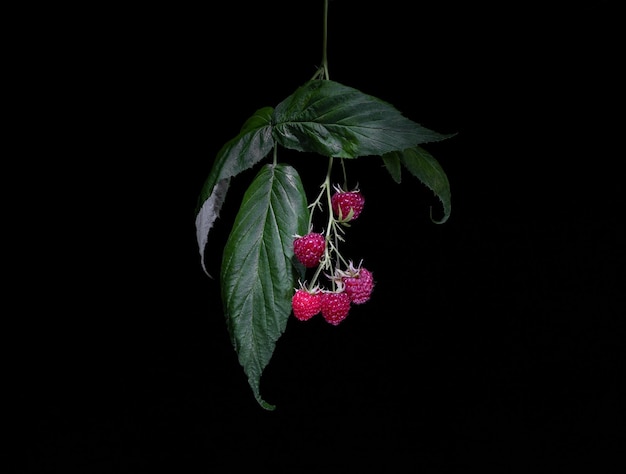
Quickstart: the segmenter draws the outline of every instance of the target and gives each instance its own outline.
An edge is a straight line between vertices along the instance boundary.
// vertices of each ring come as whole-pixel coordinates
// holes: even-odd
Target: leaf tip
[[[257,398],[258,403],[262,406],[261,407],[268,411],[274,411],[276,408],[276,406],[269,403],[260,398]]]
[[[432,205],[429,209],[430,221],[436,224],[441,224],[445,223],[448,219],[450,215],[450,213],[449,212],[445,213],[443,217],[442,218],[438,220],[433,218],[433,210]]]

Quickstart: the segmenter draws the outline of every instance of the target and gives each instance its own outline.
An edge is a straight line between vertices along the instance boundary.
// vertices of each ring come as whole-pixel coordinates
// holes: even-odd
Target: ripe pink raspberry
[[[349,296],[352,303],[359,304],[367,302],[370,298],[374,285],[373,275],[370,271],[362,267],[361,267],[352,274],[343,278],[342,280],[345,286],[344,290]]]
[[[305,267],[310,268],[317,266],[325,250],[326,243],[325,237],[320,233],[311,232],[303,236],[297,237],[296,238],[293,243],[294,254],[297,258]]]
[[[356,219],[362,211],[364,206],[364,198],[361,192],[357,190],[349,191],[345,191],[335,185],[335,192],[331,198],[331,206],[336,216],[341,220],[347,222]],[[352,211],[351,217],[348,217],[351,211]]]
[[[321,293],[321,313],[325,320],[329,323],[336,326],[346,318],[350,309],[350,298],[346,292],[334,292],[326,291]]]
[[[294,316],[301,321],[305,321],[310,319],[321,311],[321,299],[322,293],[318,290],[309,291],[303,288],[297,289],[292,298],[292,308]]]

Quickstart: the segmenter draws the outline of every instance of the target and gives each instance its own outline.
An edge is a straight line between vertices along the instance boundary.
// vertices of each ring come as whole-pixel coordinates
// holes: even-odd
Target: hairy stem
[[[310,205],[311,211],[309,219],[309,230],[312,230],[312,217],[315,210],[323,207],[321,203],[322,199],[326,196],[326,203],[328,214],[327,226],[324,232],[326,247],[320,262],[308,286],[310,291],[314,288],[322,271],[327,271],[327,274],[331,276],[335,274],[335,268],[339,268],[342,264],[348,267],[348,262],[344,259],[339,251],[339,244],[344,240],[341,234],[345,231],[341,225],[341,220],[336,220],[332,206],[332,190],[331,177],[332,169],[335,158],[330,156],[326,176],[321,186],[321,190],[314,202]],[[336,288],[335,281],[331,279],[333,292]],[[343,169],[345,178],[345,169]]]

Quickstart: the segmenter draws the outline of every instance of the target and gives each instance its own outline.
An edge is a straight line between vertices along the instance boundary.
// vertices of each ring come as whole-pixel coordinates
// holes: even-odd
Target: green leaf
[[[297,282],[296,267],[292,264],[294,235],[306,233],[309,216],[305,191],[297,171],[289,165],[277,164],[263,166],[245,193],[224,250],[221,273],[221,290],[228,330],[239,361],[248,377],[248,382],[258,403],[265,409],[274,410],[274,406],[264,401],[260,394],[260,381],[262,373],[272,357],[276,342],[285,330],[291,311],[291,298]]]
[[[386,156],[382,156],[386,163],[392,161],[397,158],[408,171],[434,192],[441,202],[443,206],[444,216],[439,220],[432,219],[432,207],[431,210],[431,220],[437,224],[441,224],[447,221],[451,212],[451,196],[449,180],[443,169],[437,160],[429,153],[421,147],[418,146],[406,149],[400,152],[393,152]]]
[[[394,181],[399,184],[401,183],[401,163],[399,157],[400,153],[394,151],[382,155],[382,159],[385,166]]]
[[[350,158],[367,155],[381,155],[394,150],[402,150],[427,142],[439,141],[452,136],[438,133],[423,127],[405,117],[390,104],[375,97],[363,93],[358,90],[330,80],[311,80],[300,87],[290,96],[277,105],[272,116],[274,138],[280,145],[294,150],[319,153],[324,156]]]
[[[270,119],[274,108],[266,107],[258,110],[243,125],[238,135],[223,145],[218,153],[211,170],[204,184],[199,197],[196,212],[196,236],[201,257],[201,263],[204,270],[208,275],[204,261],[205,249],[209,232],[221,209],[230,183],[230,178],[251,167],[268,155],[274,146],[271,130]]]

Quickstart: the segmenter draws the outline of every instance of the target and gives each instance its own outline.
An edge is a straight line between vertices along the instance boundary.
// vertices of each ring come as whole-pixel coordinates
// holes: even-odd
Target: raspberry
[[[346,318],[350,309],[350,298],[346,292],[321,292],[321,313],[325,320],[329,323],[336,326]]]
[[[311,292],[302,288],[297,289],[292,298],[292,308],[294,316],[301,321],[305,321],[310,319],[321,311],[321,292],[317,291],[313,291]]]
[[[298,237],[294,240],[293,245],[294,253],[299,261],[306,267],[309,268],[315,267],[319,262],[325,250],[325,237],[319,233],[311,232],[303,236]]]
[[[360,214],[364,206],[364,198],[361,192],[357,190],[349,191],[343,191],[340,187],[335,186],[336,191],[331,198],[332,209],[339,219],[345,222],[356,219]],[[350,211],[352,214],[350,217]]]
[[[352,303],[359,304],[367,302],[370,298],[374,286],[373,275],[369,270],[362,268],[357,269],[356,273],[345,277],[342,280],[345,286],[344,290],[349,296]]]

